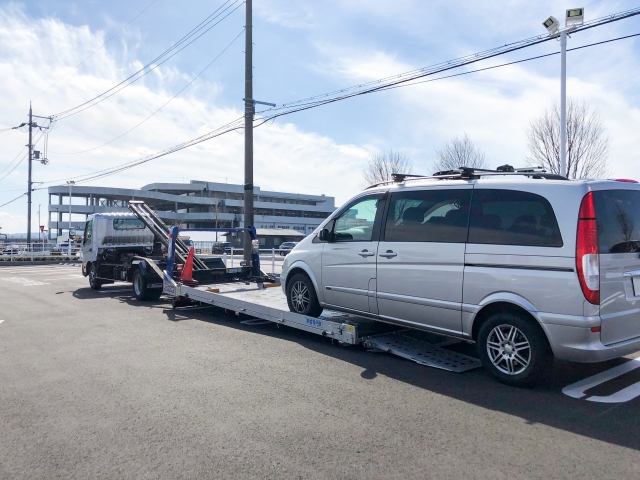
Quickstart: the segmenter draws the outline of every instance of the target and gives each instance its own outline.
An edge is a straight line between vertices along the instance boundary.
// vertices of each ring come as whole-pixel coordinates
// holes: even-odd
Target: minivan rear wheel
[[[313,284],[307,275],[301,273],[297,273],[288,281],[286,290],[287,296],[287,301],[290,311],[304,315],[318,317],[322,312],[322,308],[319,303]]]
[[[545,335],[541,328],[532,321],[515,314],[507,312],[493,314],[481,327],[478,334],[477,343],[478,353],[484,367],[502,383],[515,386],[526,386],[531,385],[539,381],[547,375],[553,361],[553,355]]]

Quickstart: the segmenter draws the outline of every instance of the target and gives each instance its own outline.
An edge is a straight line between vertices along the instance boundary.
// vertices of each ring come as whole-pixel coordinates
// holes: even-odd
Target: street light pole
[[[75,181],[67,181],[66,183],[68,184],[69,188],[69,210],[68,233],[68,248],[69,256],[71,253],[71,225],[72,221],[71,217],[72,213],[72,187],[75,183]]]
[[[566,30],[563,30],[560,34],[561,58],[561,84],[560,107],[560,175],[567,177],[567,133],[566,110],[566,58],[567,36]]]
[[[28,190],[27,194],[28,198],[27,227],[27,244],[31,244],[31,217],[32,195],[32,157],[33,153],[32,134],[33,122],[32,107],[30,103],[29,116],[29,121],[28,128],[29,126],[28,155]]]

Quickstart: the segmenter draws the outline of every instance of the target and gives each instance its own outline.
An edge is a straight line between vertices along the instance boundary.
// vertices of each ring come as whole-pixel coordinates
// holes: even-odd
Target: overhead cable
[[[98,146],[85,150],[77,152],[50,152],[60,155],[71,155],[85,153],[92,151],[107,145],[123,137],[147,121],[167,105],[179,95],[188,87],[203,73],[230,47],[244,32],[244,30],[242,30],[223,50],[178,92],[170,99],[150,115],[130,129],[109,141]]]
[[[96,105],[107,99],[136,82],[179,53],[208,32],[242,6],[241,0],[228,0],[205,20],[168,49],[143,67],[116,85],[102,93],[74,107],[53,115],[54,119],[60,120],[72,116]],[[211,23],[222,15],[227,11],[229,12],[212,25]],[[222,7],[231,1],[231,4],[224,8]],[[201,32],[198,35],[191,39],[197,32]],[[229,11],[234,5],[238,5],[230,11]],[[214,16],[221,8],[223,10]]]
[[[63,76],[61,77],[48,87],[33,98],[32,101],[36,99],[41,95],[50,89],[77,69],[96,53],[106,46],[110,41],[118,35],[128,26],[154,4],[158,0],[152,0],[149,4],[124,26],[108,39],[97,49],[93,51],[90,55],[85,58],[72,69]]]
[[[45,184],[57,183],[68,180],[81,178],[77,183],[83,183],[108,176],[175,152],[235,130],[241,130],[243,126],[243,117],[242,117],[205,135],[149,156],[111,168],[89,174],[46,182]],[[268,116],[256,118],[256,128],[279,117],[357,96],[402,86],[409,86],[417,83],[407,83],[409,79],[393,82],[388,85],[383,85],[363,91],[355,92],[335,98],[314,102]],[[532,57],[522,60],[462,73],[458,75],[468,74],[546,57],[559,53],[554,52],[549,54]],[[569,49],[568,52],[637,36],[640,34],[634,34]],[[429,80],[433,81],[452,77],[457,75],[452,75]],[[434,74],[439,72],[434,72],[427,74],[420,75],[419,78]],[[451,69],[445,66],[440,72]],[[468,63],[474,63],[478,60],[472,60]]]

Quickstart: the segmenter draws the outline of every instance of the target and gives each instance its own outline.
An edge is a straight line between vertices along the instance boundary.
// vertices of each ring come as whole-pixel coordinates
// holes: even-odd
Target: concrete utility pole
[[[252,0],[246,0],[246,11],[245,62],[245,168],[244,191],[244,228],[254,225],[253,190],[253,128],[254,110],[252,74]],[[251,256],[252,242],[249,234],[245,232],[244,251],[244,259],[248,266],[251,264]]]
[[[28,210],[27,215],[28,219],[27,232],[27,244],[31,244],[31,215],[32,193],[32,156],[33,152],[32,135],[33,122],[32,109],[31,103],[30,102],[29,117],[29,123],[28,158],[28,190],[27,194],[28,198]]]
[[[561,56],[561,86],[560,109],[560,175],[567,177],[567,133],[566,110],[566,58],[567,36],[567,31],[563,30],[560,34]]]

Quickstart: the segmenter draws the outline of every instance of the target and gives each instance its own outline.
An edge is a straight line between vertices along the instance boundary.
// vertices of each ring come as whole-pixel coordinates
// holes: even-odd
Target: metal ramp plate
[[[365,344],[366,347],[375,348],[396,355],[423,365],[458,373],[481,367],[481,363],[478,359],[449,350],[436,345],[432,344],[403,335],[395,333],[367,338]]]

